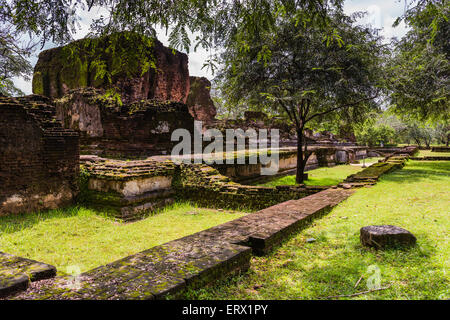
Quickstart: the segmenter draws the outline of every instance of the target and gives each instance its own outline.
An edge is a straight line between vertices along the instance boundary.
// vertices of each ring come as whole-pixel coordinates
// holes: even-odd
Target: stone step
[[[1,252],[0,253],[0,297],[5,297],[17,291],[24,290],[28,287],[30,281],[36,281],[51,278],[56,275],[56,268],[51,265],[24,258]]]

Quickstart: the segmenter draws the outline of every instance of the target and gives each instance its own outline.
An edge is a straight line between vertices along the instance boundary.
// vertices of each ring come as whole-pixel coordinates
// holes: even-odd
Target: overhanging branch
[[[376,93],[374,96],[372,96],[367,98],[361,99],[355,102],[338,106],[322,112],[317,113],[307,118],[305,122],[309,122],[311,120],[316,117],[322,116],[337,110],[353,106],[357,105],[365,101],[369,101],[374,99],[378,96],[379,92],[378,89]]]

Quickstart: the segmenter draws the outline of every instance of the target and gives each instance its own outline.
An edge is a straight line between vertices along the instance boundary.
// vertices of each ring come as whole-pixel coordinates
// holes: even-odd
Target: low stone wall
[[[260,255],[267,254],[293,233],[308,225],[312,220],[326,213],[333,207],[351,195],[353,191],[340,189],[329,189],[299,200],[291,200],[243,217],[155,247],[83,273],[78,278],[78,287],[73,286],[73,278],[69,276],[58,277],[42,285],[33,286],[27,291],[12,298],[17,299],[75,300],[86,299],[92,300],[121,299],[131,300],[179,298],[188,290],[194,290],[219,280],[249,270],[251,254]]]
[[[437,147],[432,147],[431,150],[433,152],[450,152],[450,147],[448,146],[435,146]]]
[[[418,152],[419,148],[416,146],[407,146],[405,147],[388,147],[390,148],[382,147],[377,147],[368,149],[368,155],[371,156],[380,156],[387,157],[398,154],[405,154],[409,156],[412,156]]]
[[[426,156],[422,157],[410,157],[411,160],[424,161],[450,161],[450,156]]]
[[[365,147],[359,147],[355,146],[349,147],[321,146],[311,146],[307,148],[310,154],[304,170],[307,171],[322,167],[331,167],[339,164],[352,163],[359,159],[365,158],[367,156]],[[217,169],[223,175],[229,177],[232,181],[242,183],[252,183],[260,179],[268,178],[265,176],[261,176],[261,169],[271,164],[263,165],[258,159],[258,163],[254,164],[249,163],[249,156],[248,154],[243,157],[243,164],[237,163],[236,158],[233,164],[212,164],[211,166]],[[279,169],[277,175],[282,175],[283,172],[290,173],[297,167],[297,152],[296,148],[286,148],[278,150],[279,161],[278,165]]]
[[[401,169],[405,164],[405,162],[409,159],[409,155],[402,155],[398,156],[391,156],[387,159],[374,164],[361,171],[347,177],[339,186],[347,189],[361,187],[369,185],[374,185],[382,175],[397,169]]]
[[[55,118],[54,107],[49,105],[49,100],[44,97],[33,95],[20,98],[10,98],[0,97],[0,215],[58,208],[71,203],[78,190],[77,182],[79,174],[79,157],[78,134],[74,131],[62,128]]]
[[[279,186],[275,188],[256,186],[241,185],[233,182],[227,177],[222,175],[214,168],[204,165],[199,165],[179,164],[178,171],[175,177],[173,185],[176,191],[176,196],[180,199],[191,201],[196,203],[201,206],[237,209],[242,208],[257,210],[285,201],[293,199],[299,199],[326,189],[326,187],[310,187],[302,185],[296,186]]]

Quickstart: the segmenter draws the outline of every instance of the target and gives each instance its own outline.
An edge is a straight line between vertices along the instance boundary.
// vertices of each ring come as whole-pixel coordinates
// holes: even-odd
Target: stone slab
[[[52,300],[73,299],[91,300],[138,299],[162,299],[168,296],[176,297],[187,288],[197,288],[234,273],[248,270],[251,254],[251,248],[225,243],[219,243],[205,244],[198,242],[196,238],[185,237],[150,249],[83,273],[76,278],[70,277],[58,277],[47,289],[31,290],[14,298],[19,299],[48,299]]]
[[[395,246],[410,246],[416,244],[416,237],[412,233],[405,229],[396,226],[388,225],[375,225],[371,226],[367,226],[360,229],[360,240],[363,245],[371,247],[380,248],[385,248]]]
[[[1,252],[0,253],[0,297],[5,297],[15,292],[27,289],[30,281],[36,281],[53,277],[56,275],[56,268],[50,265],[32,260],[24,258]]]

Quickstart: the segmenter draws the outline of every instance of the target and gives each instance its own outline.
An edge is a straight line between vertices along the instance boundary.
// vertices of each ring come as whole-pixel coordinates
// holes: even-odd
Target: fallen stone
[[[390,225],[374,225],[372,226],[367,226],[360,229],[360,240],[363,245],[371,247],[380,248],[384,248],[394,246],[410,246],[416,244],[416,237],[409,231],[399,227]]]
[[[316,239],[314,238],[309,238],[305,241],[308,243],[312,243],[316,241]]]

